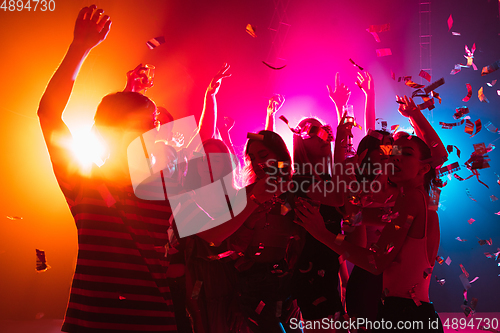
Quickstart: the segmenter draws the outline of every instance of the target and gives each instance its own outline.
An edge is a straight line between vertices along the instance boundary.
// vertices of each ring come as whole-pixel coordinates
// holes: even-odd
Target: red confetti
[[[463,274],[464,272],[465,277],[468,278],[469,276],[469,274],[466,270],[462,264],[460,264],[460,269],[461,267]]]
[[[386,48],[382,49],[376,49],[377,58],[378,57],[388,56],[392,55],[391,49],[389,48]]]
[[[449,30],[450,31],[453,25],[453,20],[452,15],[451,13],[447,21],[448,26]]]
[[[462,101],[467,102],[469,101],[472,96],[472,88],[470,84],[468,83],[466,84],[468,92],[466,97],[463,98]]]
[[[251,24],[247,24],[246,28],[246,32],[251,36],[255,38],[257,37],[256,33],[256,29]]]
[[[423,78],[429,82],[431,82],[431,75],[425,71],[423,70],[421,70],[419,74],[419,76]]]

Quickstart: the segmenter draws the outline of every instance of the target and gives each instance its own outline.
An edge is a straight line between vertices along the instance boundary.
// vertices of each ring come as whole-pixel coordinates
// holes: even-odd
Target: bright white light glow
[[[73,153],[76,157],[82,166],[89,167],[93,163],[100,167],[104,164],[106,149],[102,141],[97,134],[93,131],[87,131],[89,132],[74,134],[73,139],[72,149]]]

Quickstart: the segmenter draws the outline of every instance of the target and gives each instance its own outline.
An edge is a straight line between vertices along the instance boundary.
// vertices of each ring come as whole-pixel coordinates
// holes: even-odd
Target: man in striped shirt
[[[168,240],[169,221],[172,213],[167,201],[149,201],[136,198],[132,187],[127,162],[127,146],[138,136],[153,128],[156,105],[146,97],[136,92],[122,92],[106,96],[99,105],[95,117],[95,126],[109,149],[109,156],[101,167],[94,166],[87,176],[81,173],[65,144],[72,135],[61,118],[70,96],[75,79],[85,58],[92,49],[105,39],[111,24],[110,18],[94,6],[82,8],[76,21],[74,38],[62,62],[50,81],[40,102],[38,114],[42,130],[57,180],[76,222],[79,246],[76,270],[74,275],[69,302],[62,330],[66,332],[177,332],[170,292],[166,278],[167,262],[165,256]]]

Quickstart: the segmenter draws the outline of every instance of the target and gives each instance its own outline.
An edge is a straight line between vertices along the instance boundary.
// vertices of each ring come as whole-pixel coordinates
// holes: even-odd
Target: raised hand
[[[274,94],[269,100],[269,104],[267,108],[267,112],[271,114],[275,114],[283,105],[285,101],[285,97],[284,96],[279,94]]]
[[[226,116],[224,118],[223,125],[226,131],[229,132],[233,127],[235,123],[235,120],[233,118]]]
[[[207,89],[207,93],[211,95],[215,95],[218,93],[221,83],[222,79],[226,78],[231,76],[231,74],[226,74],[230,67],[231,66],[226,63],[225,62],[222,68],[214,77],[210,83]]]
[[[342,83],[341,85],[340,81],[339,74],[338,71],[335,76],[335,86],[333,90],[331,86],[327,84],[328,93],[329,91],[329,96],[339,109],[342,109],[343,106],[346,105],[350,97],[351,93],[349,89],[346,85]],[[340,115],[339,118],[340,120]]]
[[[357,76],[357,80],[356,83],[361,90],[367,95],[371,93],[374,93],[374,83],[372,77],[369,73],[365,71],[366,72],[358,72]]]
[[[98,8],[94,5],[88,7],[84,7],[79,13],[75,25],[73,43],[73,45],[77,45],[83,47],[88,50],[91,50],[105,39],[110,29],[111,23],[110,17],[107,15],[103,15],[103,10]]]
[[[303,227],[314,237],[316,238],[320,237],[326,233],[327,231],[323,218],[318,209],[315,208],[305,200],[301,200],[301,205],[296,206],[295,211],[296,217],[299,218],[294,221]]]
[[[408,98],[407,96],[401,97],[397,95],[396,99],[399,104],[399,106],[398,110],[400,114],[406,117],[411,117],[413,116],[420,111],[414,102],[412,98]]]
[[[142,64],[139,64],[136,68],[132,70],[127,72],[127,83],[126,87],[123,91],[139,92],[143,90],[146,90],[152,87],[154,83],[152,78],[150,79],[147,74],[148,68]]]

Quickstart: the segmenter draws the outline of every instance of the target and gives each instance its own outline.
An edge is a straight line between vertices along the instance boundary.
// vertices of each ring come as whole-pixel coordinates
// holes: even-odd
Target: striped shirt
[[[94,174],[89,178],[73,174],[69,179],[57,179],[64,194],[75,221],[78,232],[78,254],[76,270],[73,279],[69,301],[62,331],[74,333],[81,332],[176,332],[176,328],[172,300],[166,278],[167,262],[165,246],[168,242],[167,230],[172,212],[167,200],[157,201],[143,200],[136,197],[131,186],[120,189],[105,182]]]

